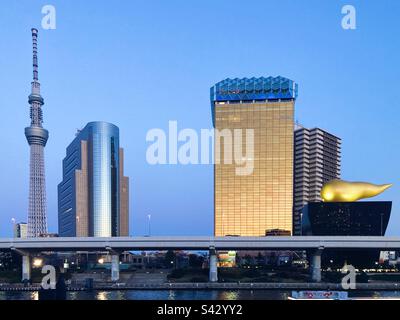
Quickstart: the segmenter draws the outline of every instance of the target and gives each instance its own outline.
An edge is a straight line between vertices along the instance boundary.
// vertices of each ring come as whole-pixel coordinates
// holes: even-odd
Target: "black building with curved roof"
[[[310,202],[302,209],[302,235],[317,236],[384,236],[389,222],[392,205],[391,201],[361,201],[359,202]],[[323,266],[341,267],[346,262],[358,267],[364,267],[373,266],[379,258],[379,251],[368,249],[366,250],[325,250],[322,259]]]

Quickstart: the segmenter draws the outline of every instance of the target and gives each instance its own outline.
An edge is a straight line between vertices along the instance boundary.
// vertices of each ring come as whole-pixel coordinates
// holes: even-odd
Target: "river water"
[[[291,295],[291,291],[263,290],[231,290],[233,291],[208,290],[123,290],[118,291],[89,291],[67,292],[67,300],[287,300]],[[349,293],[349,297],[374,298],[400,298],[400,291],[381,291],[379,292],[355,291]],[[38,300],[38,292],[0,292],[0,300]]]

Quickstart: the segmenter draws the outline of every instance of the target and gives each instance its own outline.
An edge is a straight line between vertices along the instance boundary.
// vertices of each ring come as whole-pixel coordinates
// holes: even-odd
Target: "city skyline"
[[[152,234],[212,234],[213,204],[213,191],[212,166],[151,166],[145,163],[146,132],[153,128],[165,128],[170,120],[178,120],[180,128],[212,128],[207,89],[220,79],[239,76],[286,75],[300,84],[301,96],[297,104],[296,118],[307,127],[320,127],[343,138],[343,178],[350,180],[368,180],[378,183],[392,180],[395,186],[382,196],[382,200],[393,200],[393,210],[388,235],[396,234],[399,218],[396,165],[399,155],[395,118],[398,113],[392,101],[396,101],[399,93],[386,91],[384,86],[378,79],[372,84],[366,80],[385,78],[387,83],[393,83],[399,66],[394,53],[373,47],[364,40],[365,33],[380,42],[392,40],[388,34],[381,37],[391,23],[368,25],[364,19],[364,27],[349,34],[339,28],[339,17],[336,25],[335,15],[336,5],[320,5],[317,10],[333,10],[328,23],[319,21],[323,28],[317,34],[327,33],[330,40],[322,40],[321,57],[301,55],[280,62],[275,53],[263,52],[270,59],[260,60],[260,55],[248,48],[239,50],[241,57],[253,58],[251,62],[233,56],[223,60],[222,55],[216,54],[216,62],[208,61],[210,68],[205,70],[194,65],[204,60],[205,53],[194,55],[194,62],[190,62],[180,54],[181,64],[176,63],[174,69],[166,61],[181,50],[191,52],[198,48],[196,44],[184,45],[189,31],[204,45],[206,30],[199,32],[195,25],[189,23],[189,30],[178,32],[178,39],[171,39],[179,48],[170,48],[160,56],[152,53],[148,59],[143,55],[158,48],[157,44],[150,44],[143,38],[139,39],[144,49],[143,54],[134,49],[134,38],[118,26],[114,26],[106,33],[118,35],[117,40],[110,40],[115,47],[139,54],[140,61],[148,70],[131,61],[125,51],[116,54],[101,44],[102,37],[95,34],[96,26],[100,25],[99,19],[85,31],[86,36],[77,36],[80,28],[85,29],[86,21],[79,27],[73,25],[89,8],[83,4],[77,18],[70,18],[77,13],[75,7],[56,3],[60,19],[56,30],[41,31],[41,77],[46,84],[44,91],[48,103],[44,106],[46,115],[46,126],[52,133],[52,140],[46,148],[49,202],[49,231],[56,231],[57,211],[56,184],[60,181],[63,152],[76,128],[95,120],[103,120],[117,124],[124,133],[123,144],[126,150],[126,171],[134,182],[131,193],[133,218],[130,226],[134,235],[147,234],[147,214],[152,215]],[[29,28],[40,23],[40,7],[35,1],[29,7],[37,5],[38,18],[23,16],[26,21],[15,27],[15,31],[6,36],[10,45],[4,56],[14,70],[1,62],[1,66],[11,75],[0,82],[6,88],[5,103],[9,109],[6,115],[6,133],[0,140],[10,152],[9,157],[1,160],[3,180],[12,182],[0,188],[4,200],[0,208],[0,235],[6,236],[12,233],[11,218],[26,221],[28,188],[26,182],[28,174],[26,144],[20,130],[26,125],[26,83],[29,73]],[[190,83],[180,82],[181,102],[175,99],[173,82],[178,82],[186,77],[194,80]],[[371,66],[367,57],[360,59],[360,50],[368,52],[367,56],[386,58],[384,62],[377,61]],[[148,96],[154,79],[169,80]],[[360,12],[373,17],[373,5],[360,5]],[[115,16],[116,12],[107,6],[98,8],[101,14]],[[290,26],[299,25],[310,31],[311,25],[307,22],[296,20]],[[356,54],[349,49],[355,41],[361,48]],[[103,61],[107,61],[107,70],[95,70]],[[393,69],[387,71],[383,69],[389,59]],[[20,10],[21,4],[11,5],[11,11]],[[175,30],[181,24],[177,23],[166,28]],[[128,11],[122,14],[127,18],[135,14]],[[80,45],[87,49],[84,53],[77,51]],[[161,20],[155,27],[162,27],[166,20]],[[310,34],[305,39],[308,44],[313,41]],[[351,73],[356,63],[358,75]],[[302,18],[306,17],[308,12],[300,10]],[[158,35],[150,30],[145,36]],[[274,22],[270,21],[260,25],[266,27]],[[316,59],[318,68],[313,65],[311,58]],[[152,199],[156,196],[160,198],[157,204]],[[84,41],[94,48],[88,50]],[[191,115],[185,113],[189,106]],[[384,15],[392,15],[389,9]],[[8,17],[4,20],[13,25]],[[291,53],[282,53],[289,58]],[[119,109],[118,116],[112,113]],[[180,10],[191,10],[185,6]],[[337,62],[329,61],[333,56]],[[82,109],[82,117],[77,116]]]

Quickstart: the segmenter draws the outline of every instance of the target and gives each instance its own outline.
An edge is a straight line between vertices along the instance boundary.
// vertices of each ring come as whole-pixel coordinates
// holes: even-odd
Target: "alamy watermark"
[[[41,23],[41,25],[44,30],[55,30],[56,28],[56,10],[55,6],[51,5],[46,5],[44,6],[43,6],[41,11],[44,16],[43,17]]]
[[[254,168],[254,129],[201,129],[199,134],[196,130],[187,128],[178,131],[178,126],[177,121],[169,121],[168,133],[159,128],[155,128],[148,131],[146,137],[146,141],[151,143],[148,147],[146,153],[146,159],[148,163],[152,165],[162,164],[169,164],[174,165],[179,164],[186,165],[190,164],[194,165],[201,164],[216,164],[235,165],[235,174],[241,176],[252,175]]]
[[[357,28],[356,19],[356,10],[354,6],[352,5],[345,5],[344,7],[343,5],[341,12],[344,16],[342,18],[341,25],[344,30],[354,30]]]
[[[341,12],[343,16],[341,21],[341,25],[344,30],[354,30],[357,28],[356,19],[356,9],[353,5],[347,4],[342,7]],[[44,16],[42,18],[41,25],[44,30],[56,30],[56,9],[54,5],[47,4],[43,6],[41,12]]]
[[[54,266],[50,265],[47,265],[43,266],[41,273],[46,275],[42,278],[41,285],[41,287],[46,290],[53,289],[57,288],[56,287],[56,270]]]
[[[356,269],[351,265],[346,265],[341,269],[341,273],[343,274],[347,274],[342,278],[341,284],[343,289],[346,290],[350,290],[348,289],[355,290],[356,288]]]

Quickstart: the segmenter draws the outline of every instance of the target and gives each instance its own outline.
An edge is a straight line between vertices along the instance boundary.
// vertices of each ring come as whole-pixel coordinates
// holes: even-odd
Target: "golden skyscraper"
[[[215,236],[235,235],[240,236],[265,236],[266,231],[279,230],[292,232],[293,180],[293,146],[294,124],[294,106],[297,95],[297,84],[290,80],[282,77],[261,78],[227,79],[220,82],[211,88],[211,99],[215,132],[215,155],[216,159],[214,176]],[[247,147],[253,148],[252,156],[240,160],[250,162],[252,170],[249,174],[238,175],[237,169],[244,165],[234,161],[230,165],[225,159],[227,155],[225,141],[226,129],[230,130],[235,138],[234,130],[242,129],[242,150],[246,150],[246,129],[253,129],[253,143],[249,142]],[[217,161],[219,149],[221,150],[220,161]],[[234,137],[232,149],[236,147]]]

